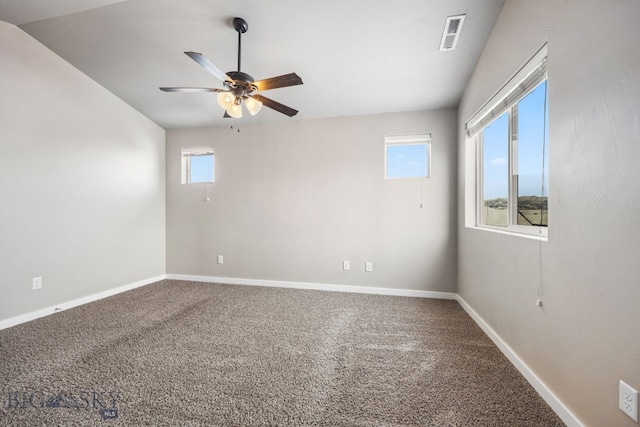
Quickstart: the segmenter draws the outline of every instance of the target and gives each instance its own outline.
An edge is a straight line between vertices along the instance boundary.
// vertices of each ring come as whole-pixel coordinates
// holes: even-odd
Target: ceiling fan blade
[[[225,91],[224,89],[212,88],[189,87],[160,87],[159,89],[166,92],[221,92]]]
[[[256,90],[261,91],[284,87],[299,85],[303,84],[302,79],[298,75],[294,73],[290,73],[285,75],[269,78],[253,82],[253,83],[258,89]]]
[[[223,72],[216,66],[200,53],[196,52],[188,51],[190,52],[183,52],[203,67],[221,81],[226,82],[233,82],[233,80]]]
[[[299,112],[292,108],[282,104],[270,99],[258,94],[255,94],[251,97],[261,102],[265,106],[288,116],[291,117],[295,116]]]

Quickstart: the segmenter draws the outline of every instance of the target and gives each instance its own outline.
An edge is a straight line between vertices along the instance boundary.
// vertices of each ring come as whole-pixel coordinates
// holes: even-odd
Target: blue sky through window
[[[507,198],[508,194],[509,155],[508,142],[508,112],[505,112],[484,129],[483,134],[483,182],[484,186],[483,190],[484,200],[499,198]]]
[[[421,177],[425,177],[429,176],[428,165],[428,143],[419,143],[421,144],[393,145],[387,145],[386,150],[386,174],[387,178],[398,178]]]
[[[549,113],[545,109],[546,79],[518,103],[518,142],[517,146],[518,196],[548,196],[548,129],[545,125],[545,117]],[[483,186],[484,200],[508,197],[509,167],[509,148],[508,121],[509,115],[507,111],[483,129]],[[543,188],[543,174],[544,176],[544,192]]]
[[[548,151],[546,143],[548,139],[548,128],[545,130],[545,104],[546,80],[518,103],[518,176],[518,196],[548,196]],[[544,194],[542,188],[542,180],[544,174]]]
[[[214,157],[212,153],[207,155],[201,155],[191,156],[190,161],[190,171],[191,173],[189,182],[194,183],[199,183],[214,182]]]

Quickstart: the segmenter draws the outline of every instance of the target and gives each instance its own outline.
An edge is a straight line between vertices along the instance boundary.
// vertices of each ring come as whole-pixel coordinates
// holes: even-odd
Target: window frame
[[[431,178],[431,134],[427,133],[422,133],[420,134],[386,135],[385,134],[384,157],[384,178],[392,180],[413,179],[424,179]],[[388,147],[409,146],[422,146],[423,144],[426,148],[426,175],[408,176],[389,176],[388,171]]]
[[[545,44],[521,69],[469,119],[466,124],[467,136],[473,140],[473,147],[475,151],[475,228],[502,232],[514,235],[536,237],[544,240],[548,240],[549,216],[548,194],[547,198],[547,225],[518,225],[518,104],[542,84],[546,81],[546,88],[545,101],[548,97],[548,78],[546,70],[547,47]],[[507,226],[484,224],[484,143],[483,138],[484,130],[493,123],[505,113],[508,113],[508,135],[507,142],[508,146],[507,207]],[[548,153],[548,141],[546,137],[548,126],[547,114],[549,102],[545,102],[545,138],[546,147],[542,154]]]
[[[210,184],[215,182],[215,155],[213,146],[199,146],[197,147],[182,147],[181,152],[181,184]],[[195,182],[191,181],[191,160],[193,157],[206,156],[210,155],[212,156],[212,163],[211,167],[212,175],[211,181],[197,181]]]

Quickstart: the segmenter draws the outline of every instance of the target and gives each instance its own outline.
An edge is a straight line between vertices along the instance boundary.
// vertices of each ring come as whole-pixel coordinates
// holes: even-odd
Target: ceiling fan
[[[200,53],[190,51],[185,53],[217,78],[223,82],[224,89],[214,88],[188,87],[160,87],[159,89],[166,92],[218,92],[217,99],[221,107],[225,110],[224,117],[242,118],[242,105],[243,101],[251,115],[257,114],[264,105],[274,110],[291,117],[296,115],[299,111],[256,93],[261,91],[303,84],[302,80],[297,74],[292,73],[256,81],[248,74],[241,71],[241,35],[248,30],[248,24],[244,19],[237,17],[233,19],[233,27],[238,33],[238,62],[237,71],[223,72]]]

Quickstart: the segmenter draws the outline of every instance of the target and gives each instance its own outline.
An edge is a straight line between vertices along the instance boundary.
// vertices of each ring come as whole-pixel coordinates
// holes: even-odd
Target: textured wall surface
[[[640,57],[638,53],[640,30],[636,22],[640,14],[640,3],[634,0],[542,1],[507,0],[459,107],[460,150],[459,155],[459,293],[582,421],[589,426],[631,426],[636,424],[618,409],[618,380],[622,379],[640,390],[640,262],[640,171]],[[549,240],[544,242],[472,229],[474,184],[465,173],[473,170],[473,144],[468,141],[463,131],[464,123],[544,42],[548,42],[549,121],[550,139]],[[535,307],[538,288],[542,291],[543,307]]]
[[[456,268],[455,221],[456,109],[445,110],[316,120],[303,120],[267,125],[250,125],[250,119],[241,121],[241,132],[230,131],[229,127],[167,131],[167,273],[381,287],[454,292]],[[384,135],[422,132],[432,134],[432,178],[384,180]],[[180,147],[214,145],[216,160],[216,182],[209,187],[211,202],[205,202],[206,184],[180,185]],[[351,261],[351,271],[342,271],[342,260]],[[365,273],[365,261],[373,261],[373,272]],[[224,255],[224,265],[216,264],[216,255]],[[424,208],[419,207],[424,193]]]
[[[165,270],[165,240],[164,131],[36,41],[15,26],[0,22],[0,202],[0,320],[164,274]],[[39,276],[43,277],[43,289],[31,290],[31,279]]]

